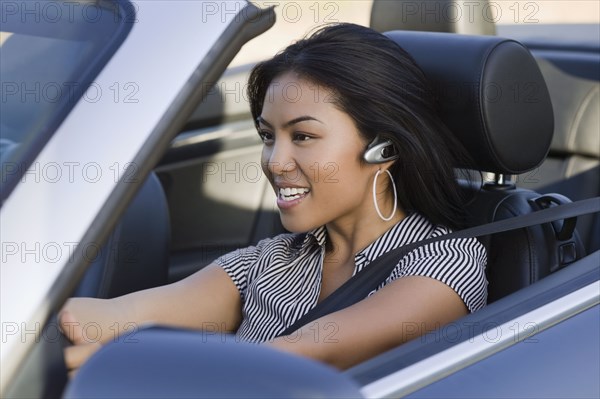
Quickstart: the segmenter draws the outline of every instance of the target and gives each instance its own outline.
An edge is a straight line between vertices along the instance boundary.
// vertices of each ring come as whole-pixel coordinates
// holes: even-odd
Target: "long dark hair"
[[[306,38],[291,45],[271,59],[256,65],[250,74],[248,92],[252,115],[255,121],[261,113],[267,91],[273,79],[286,72],[295,72],[302,78],[327,88],[333,92],[332,103],[353,119],[361,135],[370,143],[377,135],[392,140],[401,156],[390,168],[396,184],[399,203],[406,212],[417,211],[423,214],[432,222],[454,228],[461,227],[463,223],[463,201],[454,171],[458,156],[465,158],[463,149],[439,118],[433,93],[423,73],[409,54],[389,38],[371,29],[353,24],[343,23],[322,27]]]

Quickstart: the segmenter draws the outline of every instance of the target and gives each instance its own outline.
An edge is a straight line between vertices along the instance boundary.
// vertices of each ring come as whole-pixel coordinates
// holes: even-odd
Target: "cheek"
[[[316,146],[304,154],[299,154],[296,159],[297,165],[303,174],[314,183],[338,184],[353,174],[353,156],[349,152],[339,148],[339,143],[325,143],[322,145]]]
[[[346,161],[339,160],[337,161],[332,161],[321,164],[318,168],[315,167],[311,177],[315,177],[315,183],[317,183],[321,190],[325,191],[329,194],[333,190],[338,198],[341,196],[348,197],[362,196],[370,181],[369,172],[360,166],[359,161],[345,160]]]

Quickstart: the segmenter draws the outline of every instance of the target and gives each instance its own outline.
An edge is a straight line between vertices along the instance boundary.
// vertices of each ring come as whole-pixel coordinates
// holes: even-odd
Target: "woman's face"
[[[339,110],[331,101],[332,95],[329,90],[297,77],[294,73],[286,73],[274,79],[267,92],[259,122],[259,131],[264,142],[262,157],[263,170],[271,183],[277,196],[283,227],[292,232],[304,232],[328,223],[346,221],[352,224],[361,217],[377,218],[372,202],[371,185],[378,165],[361,164],[360,159],[367,145],[349,115]]]

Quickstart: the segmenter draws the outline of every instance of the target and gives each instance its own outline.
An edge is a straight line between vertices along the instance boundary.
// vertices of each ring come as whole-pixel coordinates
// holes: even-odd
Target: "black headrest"
[[[496,31],[495,27],[496,13],[501,12],[497,3],[486,0],[480,0],[476,2],[468,2],[452,0],[429,0],[425,1],[403,0],[374,0],[371,11],[370,27],[380,32],[395,30],[407,30],[469,34],[494,35]]]
[[[386,34],[412,55],[430,81],[440,104],[440,112],[442,119],[465,147],[481,171],[508,174],[519,174],[531,170],[540,164],[547,155],[553,134],[553,111],[547,87],[535,59],[523,45],[515,41],[492,36],[473,36],[445,33],[394,31]]]

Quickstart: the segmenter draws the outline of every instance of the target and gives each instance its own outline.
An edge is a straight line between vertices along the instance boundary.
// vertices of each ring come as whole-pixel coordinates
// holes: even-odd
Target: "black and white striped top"
[[[305,234],[283,234],[274,238],[261,240],[256,246],[236,250],[217,259],[216,263],[222,266],[238,288],[241,295],[243,320],[236,334],[241,339],[253,342],[262,342],[275,338],[317,304],[321,285],[321,275],[327,235],[326,227],[322,226]],[[474,238],[435,242],[419,247],[405,255],[379,289],[398,278],[409,275],[426,276],[436,279],[448,285],[460,296],[471,312],[479,309],[487,303],[487,281],[485,276],[486,252],[482,244]],[[448,228],[434,225],[419,213],[412,213],[394,226],[367,247],[355,255],[355,274],[381,255],[392,249],[417,241],[450,233]]]

